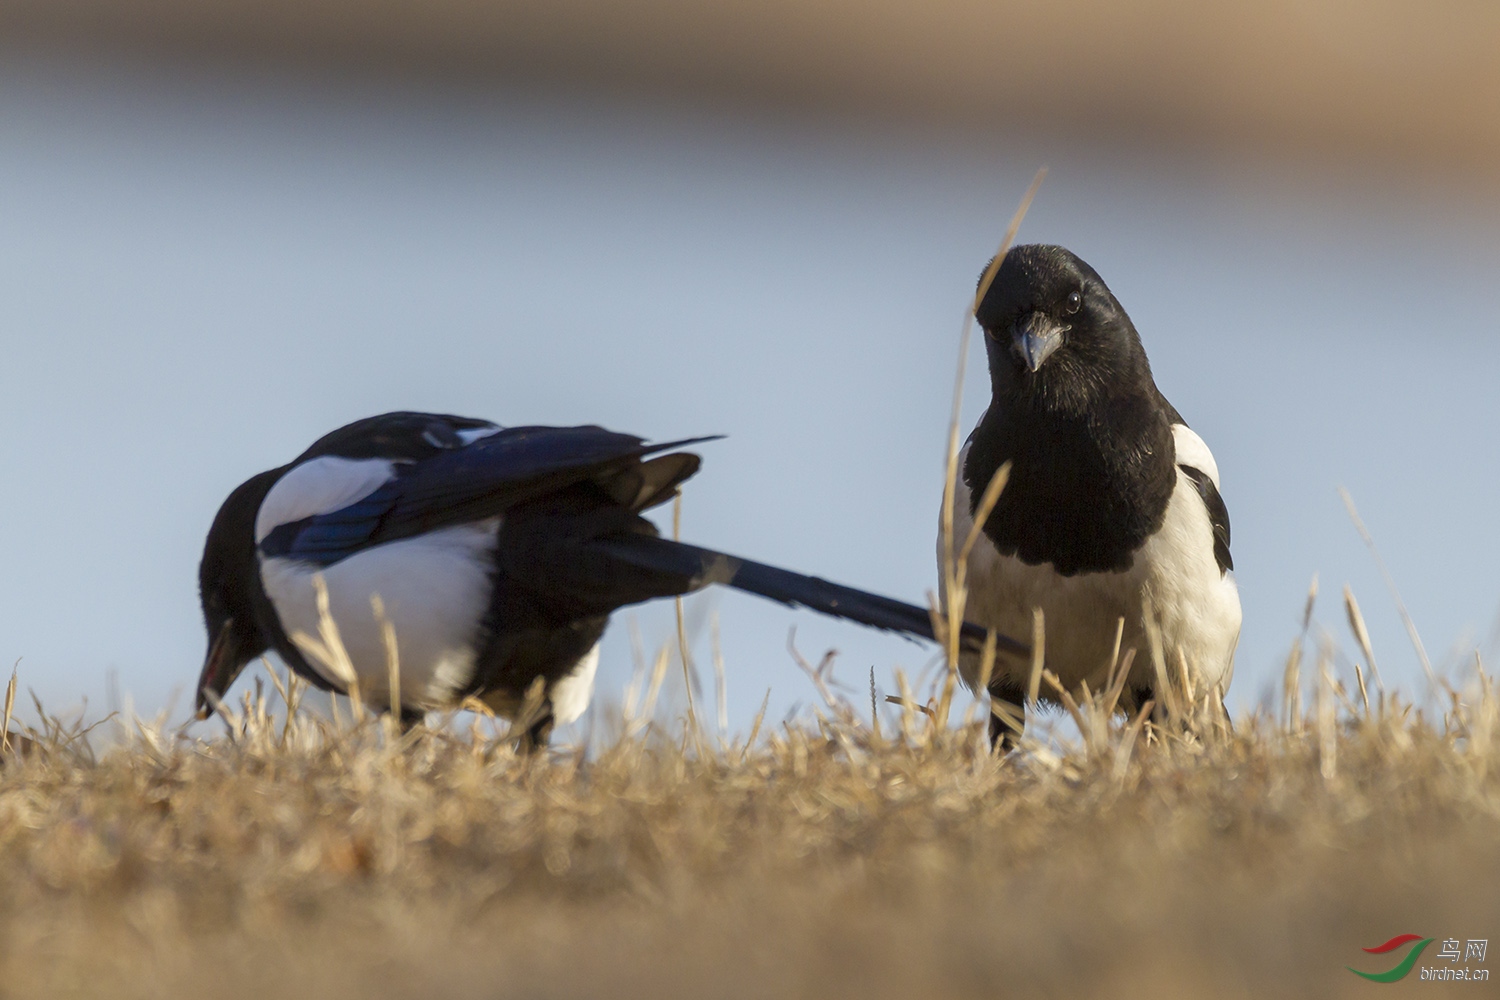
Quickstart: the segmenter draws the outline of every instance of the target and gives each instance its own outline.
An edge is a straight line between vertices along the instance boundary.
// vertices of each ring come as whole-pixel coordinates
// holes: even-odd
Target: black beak
[[[1036,373],[1045,362],[1063,344],[1063,336],[1071,327],[1059,323],[1042,312],[1033,312],[1017,321],[1012,330],[1013,348],[1032,373]]]
[[[197,684],[196,713],[199,720],[207,719],[213,712],[213,702],[221,700],[244,666],[237,656],[233,618],[225,620],[213,637]]]

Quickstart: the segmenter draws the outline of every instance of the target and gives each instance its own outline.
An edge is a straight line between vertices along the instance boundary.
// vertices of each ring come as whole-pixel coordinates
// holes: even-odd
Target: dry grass
[[[978,721],[943,730],[913,704],[885,710],[881,725],[836,695],[805,721],[723,746],[637,715],[616,718],[621,733],[590,753],[565,747],[531,759],[516,756],[497,722],[399,735],[376,720],[342,722],[282,708],[283,696],[245,697],[230,737],[194,739],[145,723],[97,757],[84,733],[52,722],[8,753],[0,773],[0,979],[6,996],[811,996],[1137,996],[1362,995],[1372,987],[1343,970],[1363,957],[1358,949],[1402,932],[1481,938],[1497,925],[1500,821],[1499,703],[1480,673],[1468,698],[1446,690],[1442,708],[1425,712],[1370,690],[1370,708],[1334,682],[1330,664],[1302,662],[1299,645],[1287,678],[1309,709],[1240,719],[1233,730],[1177,714],[1141,726],[1103,714],[1100,694],[1006,760],[985,753]]]

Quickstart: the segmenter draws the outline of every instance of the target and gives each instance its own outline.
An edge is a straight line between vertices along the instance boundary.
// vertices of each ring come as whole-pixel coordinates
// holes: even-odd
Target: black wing
[[[1214,541],[1214,555],[1222,575],[1233,568],[1230,546],[1230,522],[1227,508],[1217,488],[1207,474],[1192,466],[1178,465],[1194,484],[1207,509],[1213,529]]]
[[[366,421],[365,435],[347,435],[357,424],[328,436],[321,445],[342,434],[344,438],[307,453],[356,457],[418,456],[397,465],[397,476],[371,494],[339,510],[277,527],[261,544],[262,553],[329,565],[370,546],[503,514],[510,508],[587,481],[596,482],[627,509],[642,510],[671,496],[672,487],[697,471],[698,457],[686,453],[643,462],[650,455],[713,438],[700,438],[650,445],[638,437],[611,432],[596,426],[507,428],[465,444],[444,417],[422,414],[394,414]],[[384,450],[375,450],[370,438],[377,437]],[[493,426],[468,421],[473,428]]]
[[[309,459],[322,456],[335,456],[354,459],[378,458],[396,461],[420,461],[465,445],[464,431],[497,431],[498,426],[488,421],[451,415],[406,411],[396,411],[358,420],[332,431],[316,441],[291,464],[296,465]]]

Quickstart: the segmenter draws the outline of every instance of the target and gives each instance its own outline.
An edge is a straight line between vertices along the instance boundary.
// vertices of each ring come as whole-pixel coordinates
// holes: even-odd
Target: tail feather
[[[719,583],[793,607],[804,607],[819,613],[929,641],[936,641],[930,614],[927,609],[820,579],[699,547],[652,536],[638,535],[595,540],[591,545],[626,563],[657,572],[679,574],[690,581],[689,590]],[[982,649],[988,632],[971,622],[964,622],[961,639],[967,649]],[[997,636],[997,652],[1030,656],[1029,646],[1005,636]]]

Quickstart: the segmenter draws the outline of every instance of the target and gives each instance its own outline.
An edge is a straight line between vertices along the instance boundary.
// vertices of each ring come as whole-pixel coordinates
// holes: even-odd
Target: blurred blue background
[[[933,539],[963,308],[1035,168],[1051,168],[1020,238],[1068,245],[1103,275],[1140,328],[1161,388],[1214,448],[1222,473],[1246,618],[1230,707],[1244,711],[1276,687],[1314,573],[1323,581],[1318,619],[1346,645],[1341,585],[1360,595],[1386,682],[1419,691],[1421,674],[1391,601],[1336,492],[1351,490],[1436,661],[1461,672],[1476,648],[1492,649],[1500,596],[1494,386],[1500,355],[1493,291],[1500,260],[1500,202],[1483,172],[1435,172],[1414,161],[1124,139],[1100,129],[960,124],[916,115],[897,120],[816,108],[697,103],[599,86],[525,86],[104,55],[53,49],[13,51],[0,67],[0,464],[0,656],[51,711],[101,714],[128,697],[136,712],[185,719],[204,648],[195,570],[209,520],[229,489],[343,422],[387,409],[433,409],[516,423],[596,423],[658,439],[725,432],[685,492],[684,538],[920,603],[936,583]],[[895,665],[915,673],[932,661],[924,647],[718,590],[688,600],[696,659],[711,690],[709,617],[719,619],[731,728],[745,729],[769,688],[772,720],[816,697],[786,650],[789,628],[810,661],[833,649],[859,704],[871,667],[886,691]],[[597,705],[619,700],[632,671],[629,619],[652,650],[674,636],[669,602],[621,613],[606,638]],[[965,433],[987,401],[982,351],[974,345],[964,395]]]

